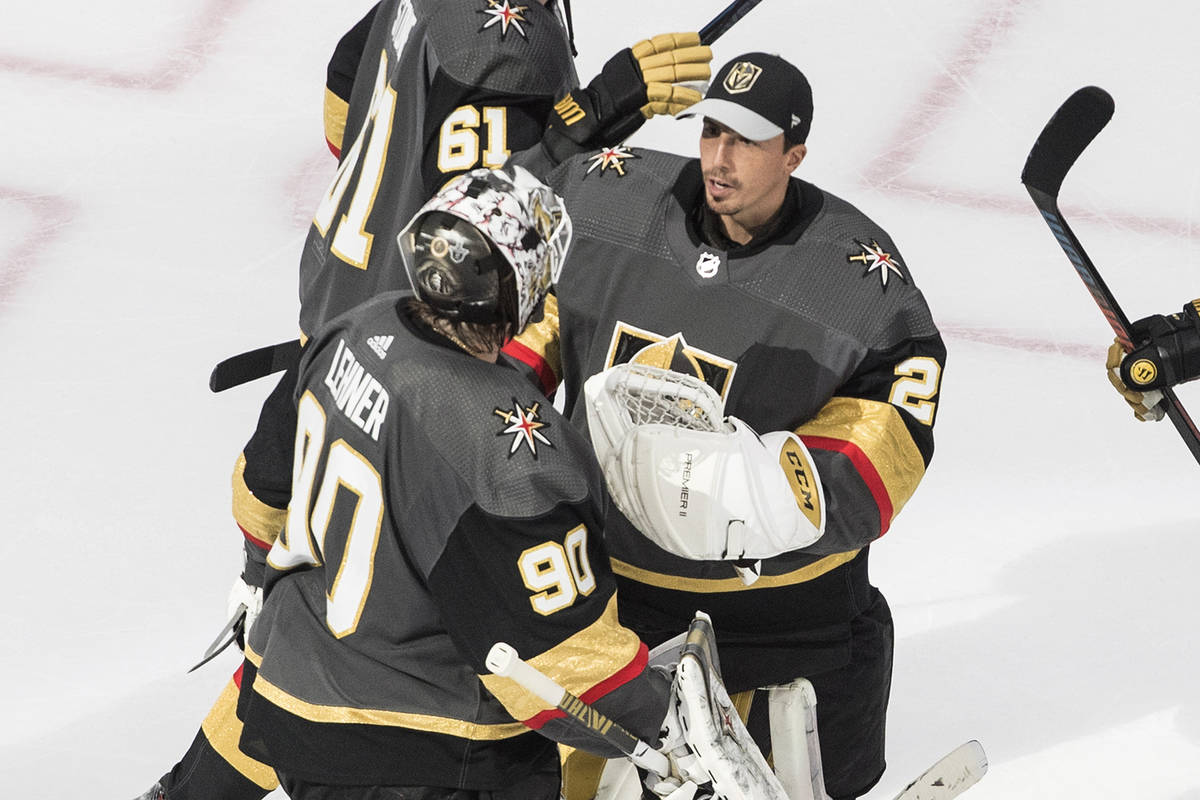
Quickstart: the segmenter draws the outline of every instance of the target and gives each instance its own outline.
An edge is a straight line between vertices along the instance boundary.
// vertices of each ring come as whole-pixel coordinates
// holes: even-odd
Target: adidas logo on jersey
[[[385,336],[380,335],[370,337],[366,340],[369,347],[382,359],[386,358],[388,348],[394,339],[394,336],[390,335]]]

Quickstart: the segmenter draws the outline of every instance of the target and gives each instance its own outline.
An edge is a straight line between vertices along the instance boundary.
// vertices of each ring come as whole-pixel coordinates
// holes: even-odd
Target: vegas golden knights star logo
[[[537,460],[539,444],[554,448],[553,443],[541,432],[550,427],[550,423],[543,422],[539,418],[540,403],[536,402],[526,408],[517,399],[513,398],[511,410],[504,408],[495,408],[492,412],[506,423],[506,427],[497,434],[498,438],[510,434],[513,438],[510,444],[508,455],[509,459],[524,445],[532,456]]]
[[[727,92],[731,94],[739,94],[750,90],[753,86],[762,72],[762,68],[748,61],[740,61],[731,67],[724,80],[723,85]]]

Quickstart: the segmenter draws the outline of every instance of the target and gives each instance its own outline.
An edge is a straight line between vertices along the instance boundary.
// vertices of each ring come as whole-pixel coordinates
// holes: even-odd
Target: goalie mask
[[[450,320],[487,324],[509,324],[512,336],[522,331],[560,273],[571,238],[571,223],[560,198],[523,168],[514,166],[499,170],[476,169],[450,182],[422,207],[396,239],[416,297]]]

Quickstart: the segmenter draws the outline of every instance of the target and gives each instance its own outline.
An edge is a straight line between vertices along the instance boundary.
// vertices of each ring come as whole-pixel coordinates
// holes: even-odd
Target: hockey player
[[[541,669],[641,737],[653,740],[666,713],[667,681],[646,669],[646,647],[618,621],[614,583],[601,540],[605,492],[588,441],[541,401],[518,371],[494,364],[500,346],[533,315],[562,262],[570,237],[570,221],[554,194],[517,167],[509,172],[476,171],[454,181],[423,209],[397,239],[416,296],[389,292],[333,322],[308,347],[300,370],[294,495],[286,533],[271,550],[264,613],[250,632],[246,650],[243,747],[275,766],[290,797],[312,798],[368,796],[367,784],[424,797],[556,798],[559,786],[554,739],[582,743],[558,713],[483,666],[492,644],[506,641]]]
[[[473,167],[501,165],[512,152],[536,147],[558,154],[627,134],[649,115],[673,112],[699,99],[699,93],[675,83],[707,78],[711,53],[694,34],[660,35],[617,53],[587,87],[578,89],[568,37],[554,0],[540,0],[519,6],[494,0],[382,0],[340,41],[329,67],[326,100],[326,138],[341,158],[337,174],[317,210],[300,260],[301,338],[329,319],[383,291],[402,287],[403,272],[394,248],[384,245],[437,188]],[[291,451],[295,425],[295,368],[288,370],[262,406],[256,430],[236,462],[233,479],[233,515],[244,536],[245,566],[229,595],[230,614],[244,613],[247,628],[261,606],[264,557],[283,525],[291,489]],[[233,712],[241,682],[237,677],[227,685],[183,758],[162,781],[173,799],[258,800],[278,785],[271,767],[245,755],[237,747],[240,724]],[[351,64],[359,65],[352,81],[348,77]]]
[[[931,456],[945,348],[922,295],[888,234],[848,202],[791,175],[804,159],[813,106],[810,86],[799,70],[778,56],[749,52],[719,69],[703,101],[683,114],[703,118],[699,159],[621,147],[571,159],[549,176],[576,220],[572,265],[547,302],[546,316],[505,349],[539,375],[546,392],[565,386],[565,412],[577,425],[587,425],[585,386],[590,377],[627,362],[667,368],[702,379],[721,398],[732,422],[721,432],[700,432],[650,424],[626,437],[604,467],[615,499],[644,526],[639,530],[621,513],[609,518],[606,534],[621,598],[621,619],[653,647],[676,633],[698,608],[711,615],[718,637],[725,680],[730,692],[746,692],[806,676],[816,689],[826,784],[831,798],[853,798],[870,790],[884,770],[884,732],[892,666],[893,626],[888,604],[867,576],[870,544],[886,532],[921,480]],[[749,706],[749,729],[769,749],[765,692]],[[567,797],[590,797],[590,787],[569,785]]]
[[[1162,390],[1200,377],[1200,298],[1183,306],[1182,311],[1171,315],[1154,315],[1132,322],[1130,335],[1137,346],[1127,354],[1116,339],[1108,350],[1106,364],[1110,381],[1131,407],[1137,420],[1158,422],[1164,415]]]
[[[440,3],[385,0],[340,41],[330,66],[326,105],[326,139],[342,156],[337,174],[318,207],[300,262],[300,326],[303,333],[379,292],[400,287],[401,271],[389,248],[374,249],[375,236],[399,229],[434,191],[455,176],[477,166],[498,166],[517,150],[548,148],[558,153],[626,135],[650,114],[678,111],[700,95],[674,82],[708,77],[709,48],[698,46],[697,34],[666,34],[627,48],[614,56],[586,89],[577,91],[567,35],[550,3],[517,6],[486,0],[455,0]],[[289,443],[295,420],[290,399],[296,376],[289,370],[264,405],[256,431],[236,463],[233,477],[234,517],[245,535],[247,564],[230,597],[230,609],[258,607],[262,557],[281,526],[290,490]],[[365,48],[346,111],[344,136],[337,132],[343,115],[338,99],[346,88],[346,69],[359,45]]]
[[[395,239],[415,294],[389,292],[335,319],[306,348],[299,372],[293,496],[286,529],[269,554],[263,613],[248,633],[239,705],[242,751],[273,765],[290,797],[301,798],[399,797],[554,800],[560,791],[554,739],[619,754],[575,733],[562,714],[484,667],[486,654],[497,640],[512,644],[524,658],[637,735],[653,742],[667,713],[668,680],[647,668],[647,647],[619,621],[614,581],[602,540],[607,492],[585,434],[566,423],[516,369],[495,362],[500,346],[533,316],[560,268],[572,234],[570,220],[556,195],[516,166],[506,171],[476,170],[455,180],[430,201]],[[183,790],[165,789],[169,800],[192,796]]]

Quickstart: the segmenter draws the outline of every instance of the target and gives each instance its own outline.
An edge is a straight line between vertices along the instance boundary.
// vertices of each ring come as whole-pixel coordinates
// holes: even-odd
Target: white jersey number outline
[[[326,599],[326,624],[337,639],[347,636],[356,631],[373,579],[374,560],[383,520],[383,487],[381,477],[367,459],[340,438],[324,449],[326,414],[312,392],[306,391],[297,405],[297,429],[293,465],[293,493],[288,509],[286,527],[268,555],[268,563],[274,568],[285,570],[301,566],[322,566],[325,541],[336,500],[349,494],[355,497],[355,506],[341,561]],[[323,457],[325,462],[324,476],[313,500],[315,475]]]
[[[920,422],[926,425],[932,425],[933,419],[937,404],[931,400],[939,391],[940,374],[941,370],[940,364],[934,358],[923,356],[914,356],[903,361],[895,367],[894,374],[900,377],[893,383],[889,397],[889,402],[907,411]]]
[[[596,588],[596,579],[587,556],[587,528],[580,524],[568,532],[562,544],[554,541],[548,541],[523,551],[518,559],[518,568],[525,586],[535,593],[530,598],[531,607],[539,614],[547,616],[572,605],[579,595],[587,596]]]

